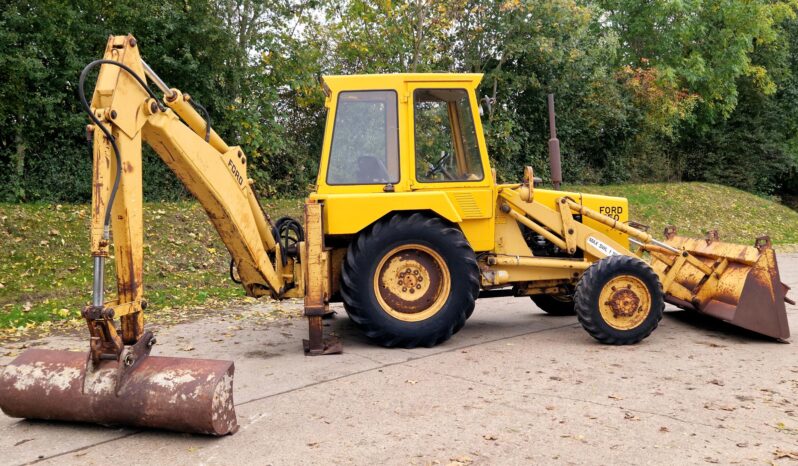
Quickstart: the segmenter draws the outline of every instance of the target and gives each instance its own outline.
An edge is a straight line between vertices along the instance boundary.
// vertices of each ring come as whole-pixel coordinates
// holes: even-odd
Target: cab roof
[[[399,89],[410,83],[450,83],[472,89],[476,89],[484,74],[476,73],[396,73],[394,74],[371,74],[349,75],[330,75],[322,77],[323,86],[334,92],[353,90],[376,89],[382,90],[391,89]]]

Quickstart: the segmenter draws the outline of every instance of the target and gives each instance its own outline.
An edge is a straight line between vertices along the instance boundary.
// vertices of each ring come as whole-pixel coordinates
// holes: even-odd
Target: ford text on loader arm
[[[89,65],[81,76],[81,88],[91,67],[101,67],[90,105],[84,98],[94,136],[94,161],[91,239],[94,268],[93,302],[84,312],[90,335],[90,353],[29,350],[7,366],[0,379],[0,406],[8,416],[134,425],[222,435],[237,429],[232,394],[232,362],[148,356],[155,339],[144,327],[142,186],[141,145],[147,142],[201,203],[229,251],[245,292],[254,297],[303,298],[310,331],[304,349],[311,355],[341,352],[340,341],[323,337],[321,320],[332,301],[342,301],[351,320],[373,341],[386,346],[431,346],[444,342],[464,326],[478,298],[506,294],[530,297],[544,312],[576,315],[587,333],[604,344],[633,344],[645,338],[658,326],[666,301],[781,340],[789,337],[785,305],[787,287],[780,282],[775,256],[767,237],[758,238],[754,247],[717,242],[716,234],[699,240],[680,237],[670,228],[661,242],[628,221],[628,202],[622,198],[535,189],[531,168],[525,169],[522,183],[500,185],[490,167],[475,94],[481,74],[403,74],[324,77],[328,114],[317,185],[305,203],[303,224],[287,217],[273,222],[258,203],[242,149],[225,144],[187,94],[168,87],[142,60],[133,36],[110,37],[103,59]],[[112,238],[116,265],[117,297],[104,298],[104,267]],[[164,95],[159,100],[146,84],[149,78]]]

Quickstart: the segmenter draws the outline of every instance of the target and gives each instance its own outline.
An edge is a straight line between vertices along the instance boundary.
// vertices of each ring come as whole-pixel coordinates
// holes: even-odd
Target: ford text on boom
[[[233,175],[236,179],[238,181],[239,185],[243,185],[243,179],[240,173],[234,164],[233,160],[231,158],[228,162],[228,165]]]

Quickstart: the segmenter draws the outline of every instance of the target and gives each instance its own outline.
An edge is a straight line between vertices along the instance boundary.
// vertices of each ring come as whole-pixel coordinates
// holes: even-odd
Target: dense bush
[[[0,16],[0,201],[87,201],[90,197],[90,160],[83,133],[86,122],[76,99],[77,76],[86,63],[101,56],[108,34],[136,34],[146,59],[167,82],[186,91],[208,108],[217,131],[231,144],[241,144],[249,156],[251,173],[263,194],[299,195],[315,180],[325,114],[318,78],[323,74],[419,71],[484,72],[480,94],[495,100],[484,120],[492,158],[503,179],[518,179],[523,165],[533,165],[541,176],[548,175],[546,94],[555,92],[565,177],[570,182],[613,183],[630,181],[705,180],[723,183],[764,194],[798,192],[798,28],[793,1],[747,0],[701,0],[642,3],[636,0],[440,0],[268,0],[71,0],[7,0]],[[187,193],[152,152],[145,152],[145,195],[150,199],[180,198]]]

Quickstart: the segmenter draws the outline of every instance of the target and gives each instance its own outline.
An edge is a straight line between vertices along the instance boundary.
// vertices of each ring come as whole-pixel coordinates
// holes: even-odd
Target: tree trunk
[[[16,127],[15,143],[16,149],[12,159],[13,163],[13,173],[11,181],[14,191],[14,195],[18,201],[25,201],[25,191],[23,186],[24,178],[25,156],[27,147],[22,136],[23,132],[22,127],[19,123]]]

